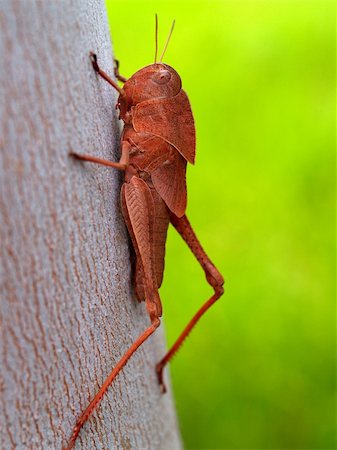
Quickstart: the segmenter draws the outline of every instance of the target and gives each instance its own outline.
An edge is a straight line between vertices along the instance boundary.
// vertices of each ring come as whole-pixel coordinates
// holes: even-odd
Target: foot
[[[156,370],[158,382],[160,386],[161,393],[163,394],[167,392],[167,389],[165,384],[163,380],[163,367],[160,362],[156,365]]]
[[[100,69],[97,62],[97,56],[94,52],[90,52],[89,54],[93,67],[96,72],[99,72],[100,70]]]
[[[74,152],[69,152],[68,154],[69,156],[74,158],[80,160],[82,159],[80,154],[78,154]]]
[[[119,72],[119,60],[115,59],[114,60],[114,73],[116,77],[117,78],[118,78]]]
[[[124,83],[128,80],[120,74],[119,71],[119,61],[116,59],[114,59],[114,74],[117,80],[118,80]]]

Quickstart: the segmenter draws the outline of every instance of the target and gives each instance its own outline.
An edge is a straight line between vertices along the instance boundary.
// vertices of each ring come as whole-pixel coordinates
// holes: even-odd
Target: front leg
[[[185,328],[172,347],[163,358],[156,366],[156,370],[159,383],[163,392],[166,392],[166,388],[163,379],[163,370],[166,365],[178,350],[186,338],[204,313],[220,298],[224,291],[223,287],[224,281],[222,276],[211,261],[203,249],[190,224],[186,216],[179,218],[173,214],[171,214],[171,222],[185,241],[197,259],[204,271],[208,282],[214,289],[214,295],[206,302],[202,306],[193,317]]]
[[[93,67],[95,71],[113,87],[120,93],[120,95],[124,96],[125,94],[122,88],[119,87],[117,83],[104,72],[99,66],[97,60],[97,56],[94,52],[90,52],[90,56]]]
[[[127,80],[127,78],[123,77],[119,72],[119,60],[114,59],[114,72],[116,79],[120,81],[121,82],[125,83]]]

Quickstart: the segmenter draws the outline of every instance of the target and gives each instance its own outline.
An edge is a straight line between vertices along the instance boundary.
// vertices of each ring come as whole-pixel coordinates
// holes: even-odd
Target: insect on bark
[[[94,70],[114,88],[119,92],[117,104],[124,127],[121,139],[121,157],[119,162],[112,162],[83,154],[71,154],[78,159],[99,164],[124,171],[125,179],[121,191],[121,202],[123,214],[136,257],[136,262],[133,281],[134,290],[138,301],[145,301],[151,324],[137,339],[124,354],[105,381],[87,408],[78,419],[66,450],[70,450],[74,445],[81,428],[88,419],[117,375],[138,347],[159,327],[162,308],[158,290],[162,283],[164,266],[166,236],[169,222],[175,227],[187,244],[204,270],[208,283],[214,288],[214,293],[195,314],[172,347],[156,366],[156,372],[162,392],[167,391],[163,379],[163,369],[180,347],[187,336],[200,318],[223,293],[223,278],[201,246],[185,214],[187,200],[186,189],[186,163],[195,164],[195,131],[194,120],[187,95],[182,89],[182,82],[177,72],[170,66],[162,62],[174,25],[173,23],[161,56],[157,63],[158,21],[156,15],[155,50],[155,63],[138,70],[129,80],[119,74],[117,63],[115,70],[116,79],[125,84],[122,88],[99,67],[96,55],[91,52],[91,58]]]

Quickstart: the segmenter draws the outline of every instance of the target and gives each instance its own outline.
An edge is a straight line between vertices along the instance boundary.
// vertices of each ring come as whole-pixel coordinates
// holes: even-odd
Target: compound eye
[[[164,84],[168,83],[171,78],[171,73],[167,70],[163,69],[155,73],[153,77],[153,81],[157,82],[156,83],[161,85]]]

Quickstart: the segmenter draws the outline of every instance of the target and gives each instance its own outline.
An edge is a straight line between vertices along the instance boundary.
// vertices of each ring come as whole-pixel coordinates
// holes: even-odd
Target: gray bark
[[[149,323],[144,304],[138,304],[131,289],[129,243],[119,204],[119,194],[122,178],[118,171],[76,161],[67,155],[70,151],[85,152],[110,160],[118,160],[120,126],[114,108],[117,93],[94,73],[88,56],[90,49],[97,52],[101,66],[111,74],[113,70],[111,46],[103,0],[45,1],[26,0],[22,1],[1,1],[0,6],[0,49],[1,61],[0,82],[1,210],[0,214],[1,246],[1,290],[0,449],[59,449],[66,444],[76,420],[121,355]],[[164,352],[162,333],[159,329],[138,351],[119,375],[90,420],[81,431],[76,448],[89,449],[180,449],[181,445],[171,393],[161,396],[153,368]]]

